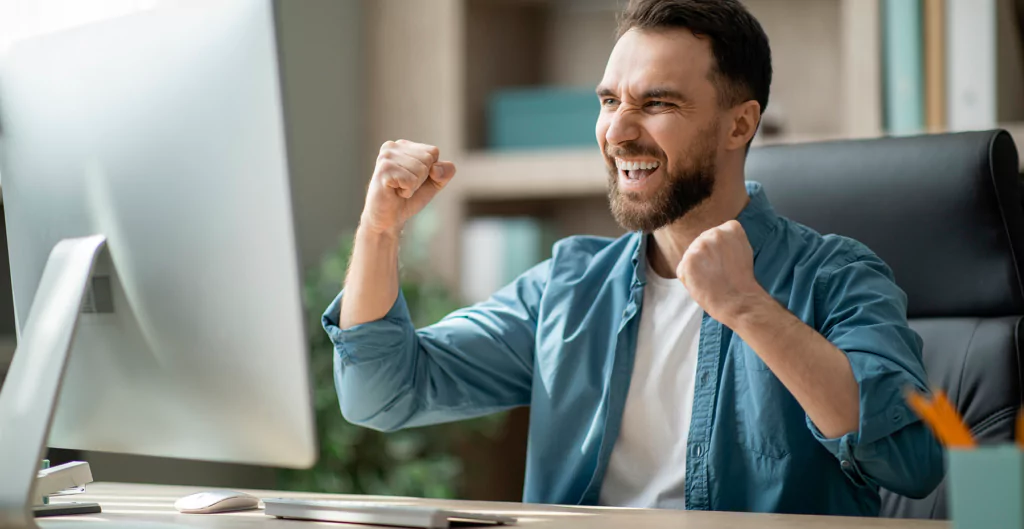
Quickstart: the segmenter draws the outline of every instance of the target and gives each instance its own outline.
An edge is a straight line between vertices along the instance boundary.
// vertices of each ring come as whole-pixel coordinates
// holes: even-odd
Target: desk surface
[[[273,491],[244,490],[261,498],[282,497],[312,499],[349,499],[405,504],[429,505],[440,507],[507,514],[517,517],[521,526],[533,529],[597,529],[625,527],[631,529],[647,528],[728,529],[809,529],[813,528],[848,529],[946,529],[950,524],[940,522],[862,518],[805,516],[601,508],[487,502],[428,500],[414,498],[309,494]],[[304,522],[275,519],[257,511],[208,515],[180,515],[173,507],[174,501],[182,496],[208,489],[197,487],[97,483],[89,485],[87,494],[53,498],[54,503],[71,501],[100,503],[103,510],[102,514],[39,519],[40,525],[48,529],[59,529],[70,521],[164,522],[194,527],[229,529],[246,527],[302,529]],[[318,527],[370,527],[344,524],[314,523]],[[96,529],[102,529],[102,524],[95,524]]]

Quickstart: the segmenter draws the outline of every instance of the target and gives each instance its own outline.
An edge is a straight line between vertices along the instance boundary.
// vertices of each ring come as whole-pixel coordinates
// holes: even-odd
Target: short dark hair
[[[772,72],[770,48],[768,38],[760,24],[738,0],[632,0],[619,18],[617,39],[631,29],[650,30],[685,28],[696,35],[709,38],[715,63],[709,80],[715,85],[719,105],[724,108],[752,99],[758,101],[762,115],[768,103]]]

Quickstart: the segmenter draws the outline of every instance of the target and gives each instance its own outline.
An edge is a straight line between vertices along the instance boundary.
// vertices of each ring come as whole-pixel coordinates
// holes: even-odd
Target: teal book
[[[551,257],[551,249],[558,238],[552,225],[543,219],[532,217],[509,217],[503,220],[504,258],[503,269],[504,275],[503,280],[505,284],[509,283],[540,262]]]
[[[550,256],[556,235],[549,223],[542,219],[531,217],[479,217],[467,221],[462,233],[461,294],[464,300],[470,303],[482,301],[504,286],[512,282],[525,272]]]
[[[552,87],[524,87],[503,89],[495,92],[490,98],[488,105],[488,147],[497,150],[510,150],[577,147],[596,145],[595,126],[600,110],[599,102],[592,88]]]
[[[886,131],[894,135],[903,135],[919,133],[925,129],[925,103],[922,23],[923,9],[921,0],[883,0],[883,43],[882,47],[883,71],[884,121]]]
[[[539,219],[522,217],[520,218],[508,218],[503,221],[504,243],[503,283],[507,284],[513,281],[520,275],[541,261],[542,241],[542,233]]]

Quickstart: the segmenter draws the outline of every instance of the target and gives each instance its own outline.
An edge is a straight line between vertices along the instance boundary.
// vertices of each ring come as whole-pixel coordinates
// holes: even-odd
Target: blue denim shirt
[[[944,473],[942,448],[903,402],[905,387],[926,388],[920,337],[906,325],[906,295],[896,286],[890,269],[864,245],[844,237],[820,234],[775,214],[759,183],[747,182],[750,201],[738,218],[753,248],[755,277],[770,295],[847,354],[860,391],[860,429],[837,439],[824,438],[792,395],[753,350],[726,326],[705,315],[701,326],[697,371],[686,464],[685,502],[688,509],[878,515],[880,486],[910,497],[923,497],[933,490]],[[336,346],[336,382],[342,413],[351,422],[384,431],[463,419],[520,406],[531,406],[524,498],[526,502],[596,505],[613,445],[616,441],[630,381],[644,291],[647,236],[634,233],[616,239],[572,237],[556,243],[552,256],[483,302],[455,312],[430,327],[415,330],[402,295],[383,319],[342,330],[337,326],[341,296],[327,309],[322,322]],[[793,361],[799,363],[802,351],[794,350]]]

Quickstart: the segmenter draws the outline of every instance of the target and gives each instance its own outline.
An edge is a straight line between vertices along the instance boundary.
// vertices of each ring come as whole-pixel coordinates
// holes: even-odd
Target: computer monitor
[[[0,181],[5,209],[19,345],[0,396],[0,526],[16,526],[41,458],[45,446],[288,467],[308,467],[315,461],[316,447],[299,269],[289,184],[274,5],[270,0],[154,1],[150,10],[16,42],[0,60]]]

